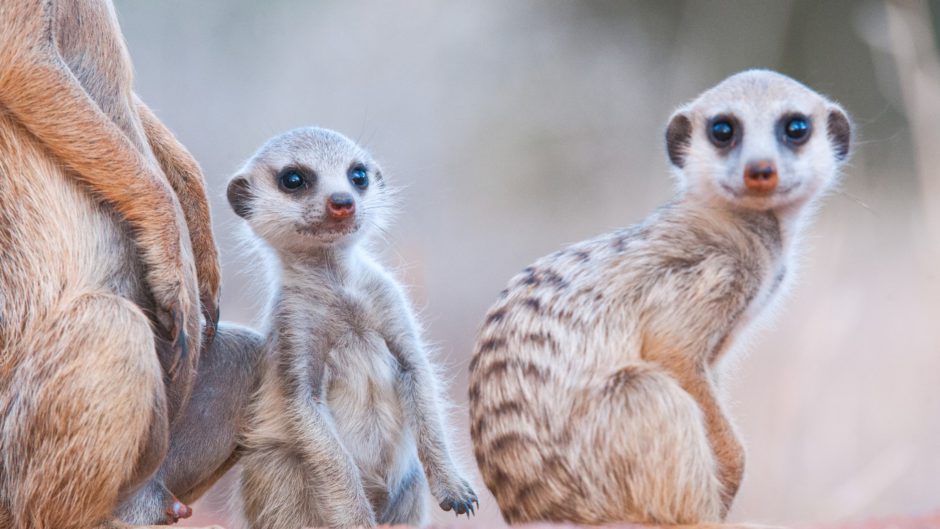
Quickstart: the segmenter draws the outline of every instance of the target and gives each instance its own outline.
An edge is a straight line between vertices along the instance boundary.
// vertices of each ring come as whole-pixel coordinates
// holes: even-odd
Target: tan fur
[[[0,263],[0,418],[0,528],[86,528],[107,522],[119,498],[130,493],[157,468],[167,448],[167,429],[189,398],[200,350],[199,291],[209,314],[206,326],[214,329],[218,287],[218,268],[198,165],[133,95],[131,66],[111,4],[103,0],[61,1],[13,0],[0,3]],[[193,253],[200,259],[198,287]],[[160,324],[159,340],[154,338],[152,323]]]
[[[720,387],[724,356],[779,295],[783,281],[793,274],[799,235],[824,190],[830,187],[848,150],[850,124],[841,108],[790,78],[768,71],[748,71],[728,79],[673,115],[667,133],[667,147],[681,184],[679,196],[639,225],[595,238],[542,258],[513,279],[484,319],[470,368],[471,436],[482,475],[509,523],[545,520],[581,523],[716,524],[723,520],[738,489],[744,470],[744,451],[722,401]],[[738,125],[735,143],[720,148],[709,140],[707,129],[719,116],[729,116]],[[757,161],[775,169],[776,192],[749,192],[748,173]],[[783,136],[784,126],[798,113],[812,123],[807,142],[798,145]]]

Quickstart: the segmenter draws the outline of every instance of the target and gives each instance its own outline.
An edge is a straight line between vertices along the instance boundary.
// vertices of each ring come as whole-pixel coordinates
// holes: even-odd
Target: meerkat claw
[[[169,319],[170,323],[167,331],[172,344],[173,354],[173,362],[168,370],[168,374],[171,380],[175,378],[179,370],[188,357],[188,340],[185,329],[185,319],[182,311],[176,306],[169,309]]]
[[[440,503],[440,507],[445,511],[449,511],[453,510],[457,517],[465,513],[469,518],[471,514],[475,514],[475,510],[473,506],[475,499],[470,499],[466,501],[450,500],[446,500]]]
[[[202,310],[205,321],[204,336],[204,348],[210,347],[216,335],[220,314],[220,308],[216,299],[207,299],[202,301]]]

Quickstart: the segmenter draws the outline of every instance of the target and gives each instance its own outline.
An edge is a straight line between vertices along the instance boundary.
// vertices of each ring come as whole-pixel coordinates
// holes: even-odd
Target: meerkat
[[[255,529],[294,529],[310,526],[334,528],[383,524],[421,524],[427,519],[426,492],[429,488],[443,509],[470,516],[478,499],[453,459],[444,421],[443,400],[415,315],[399,283],[370,255],[363,239],[383,226],[392,207],[390,191],[376,161],[364,150],[337,132],[316,128],[300,128],[269,140],[228,184],[227,195],[232,209],[247,222],[256,239],[273,259],[274,294],[267,318],[269,351],[259,391],[251,407],[238,480],[239,501],[247,525]]]
[[[218,311],[219,270],[202,175],[191,155],[133,93],[132,67],[111,3],[104,0],[9,0],[0,7],[0,351],[0,529],[60,529],[127,526],[113,517],[116,505],[143,485],[159,466],[167,450],[169,430],[187,404],[202,346],[211,342]]]
[[[799,237],[821,197],[833,184],[849,152],[852,127],[844,109],[800,83],[775,72],[754,69],[730,77],[677,111],[670,119],[665,136],[668,155],[679,183],[679,196],[638,225],[581,242],[539,260],[515,277],[484,318],[470,366],[469,399],[474,453],[484,479],[508,522],[563,521],[595,525],[623,522],[658,524],[704,524],[722,522],[738,489],[744,467],[744,451],[720,397],[719,386],[727,354],[792,279]]]

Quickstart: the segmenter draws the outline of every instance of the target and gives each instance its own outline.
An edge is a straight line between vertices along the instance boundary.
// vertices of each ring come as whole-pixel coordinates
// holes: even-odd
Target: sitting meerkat
[[[466,479],[462,477],[452,457],[443,417],[444,402],[411,306],[397,281],[372,258],[360,239],[383,225],[392,207],[390,193],[379,167],[366,151],[335,131],[302,127],[275,138],[263,146],[229,184],[227,195],[232,209],[247,222],[262,247],[273,257],[275,282],[268,320],[268,356],[258,396],[251,406],[238,485],[243,514],[250,527],[270,529],[371,526],[377,523],[421,525],[427,518],[426,493],[428,486],[442,508],[470,516],[478,499]]]
[[[744,452],[721,401],[718,388],[724,356],[791,279],[801,232],[849,153],[852,125],[842,108],[798,82],[772,71],[754,70],[733,75],[673,114],[665,134],[668,155],[679,181],[679,195],[640,224],[586,241],[541,259],[515,277],[485,317],[470,366],[471,433],[478,465],[506,520],[511,523],[543,520],[595,524],[622,522],[665,524],[719,523],[725,517],[743,476]]]

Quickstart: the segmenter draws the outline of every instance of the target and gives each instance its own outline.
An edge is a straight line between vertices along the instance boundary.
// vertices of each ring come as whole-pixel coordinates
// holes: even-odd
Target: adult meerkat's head
[[[849,155],[853,127],[845,111],[838,105],[791,78],[769,70],[749,70],[731,76],[673,114],[666,129],[666,142],[669,159],[677,170],[683,192],[692,197],[707,200],[717,199],[748,208],[764,210],[803,205],[835,182],[839,168]]]
[[[370,230],[384,225],[390,198],[380,167],[367,152],[345,136],[331,130],[310,127],[293,130],[269,140],[230,181],[227,190],[227,198],[235,213],[247,221],[253,231],[275,249],[282,251],[302,251],[319,247],[349,244]]]

